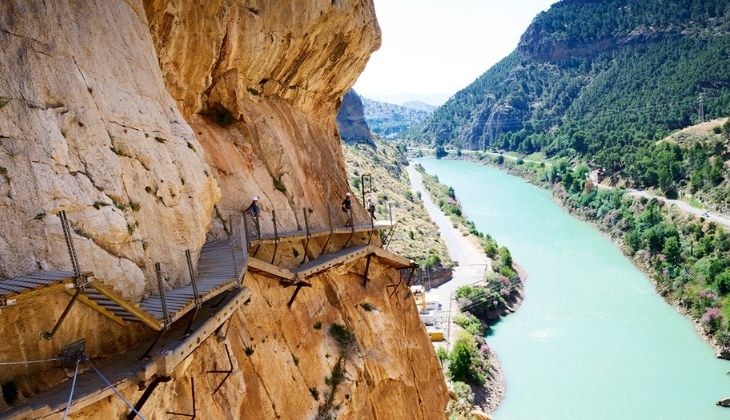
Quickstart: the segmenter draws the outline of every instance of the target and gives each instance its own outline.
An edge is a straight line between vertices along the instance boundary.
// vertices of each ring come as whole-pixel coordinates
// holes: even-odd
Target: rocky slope
[[[337,115],[337,123],[340,135],[343,140],[348,143],[359,143],[374,146],[374,141],[373,136],[367,123],[364,116],[362,100],[354,90],[350,90],[345,95]]]
[[[400,149],[391,143],[378,139],[373,146],[344,144],[343,148],[349,181],[353,191],[360,191],[360,176],[367,173],[372,176],[374,190],[371,194],[376,204],[376,220],[385,220],[390,219],[389,206],[393,205],[394,217],[399,221],[389,245],[389,250],[418,262],[423,267],[427,265],[427,260],[439,261],[433,269],[452,266],[446,247],[439,234],[437,226],[431,221],[421,199],[410,191],[410,185],[405,166],[408,162]]]
[[[243,0],[200,3],[162,0],[111,2],[98,0],[81,3],[66,1],[11,1],[0,3],[0,192],[0,277],[11,277],[34,270],[69,268],[57,212],[67,210],[82,267],[129,300],[137,301],[154,288],[153,262],[161,262],[168,286],[187,282],[183,250],[198,250],[207,239],[225,236],[225,221],[250,203],[250,195],[261,195],[265,228],[275,209],[282,229],[297,227],[301,207],[313,208],[311,225],[325,226],[328,205],[338,205],[348,186],[335,120],[340,101],[381,41],[373,6],[369,0],[301,1],[274,4]],[[447,399],[438,365],[409,295],[389,302],[383,286],[398,273],[375,262],[367,290],[348,278],[363,267],[350,267],[320,276],[289,312],[285,304],[292,292],[267,279],[247,275],[244,285],[252,289],[252,302],[234,315],[227,342],[239,367],[223,393],[210,396],[217,381],[211,375],[195,390],[210,412],[235,417],[315,417],[321,411],[346,418],[441,417]],[[123,329],[77,304],[53,342],[39,341],[37,333],[57,318],[69,297],[62,294],[5,310],[0,321],[8,357],[19,359],[55,357],[61,346],[81,337],[94,337],[88,351],[91,357],[111,357],[147,335],[139,324]],[[187,409],[189,377],[227,363],[224,349],[211,337],[180,366],[173,379],[148,407],[152,417]],[[336,321],[355,334],[358,351],[341,361],[343,385],[327,400],[325,382],[338,358],[331,337],[323,330]],[[57,368],[39,378],[44,366],[27,366],[0,374],[3,383],[20,384],[20,401],[63,379]],[[118,417],[125,407],[117,401],[103,401],[80,412],[81,417]],[[297,245],[280,249],[294,262]],[[140,393],[136,386],[121,391],[134,400]],[[367,299],[377,310],[366,312],[358,304]],[[355,213],[365,215],[358,204]]]

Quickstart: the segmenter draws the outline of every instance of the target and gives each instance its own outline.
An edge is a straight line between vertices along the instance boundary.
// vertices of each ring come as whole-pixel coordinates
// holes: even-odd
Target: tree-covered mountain
[[[398,105],[377,101],[362,97],[365,119],[372,131],[381,137],[388,139],[401,138],[410,138],[417,134],[429,116],[431,112],[421,109],[417,109],[418,106],[422,107],[430,105],[423,103],[412,103],[411,106]]]
[[[522,37],[517,49],[434,112],[422,131],[423,138],[435,145],[453,144],[468,149],[498,148],[528,153],[542,151],[551,156],[581,157],[604,169],[610,175],[635,166],[637,157],[646,156],[649,145],[676,130],[698,122],[701,102],[705,119],[730,115],[730,3],[726,0],[563,0],[537,16]]]

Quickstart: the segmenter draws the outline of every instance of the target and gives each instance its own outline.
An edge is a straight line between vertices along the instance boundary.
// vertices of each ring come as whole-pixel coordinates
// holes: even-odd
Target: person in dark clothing
[[[370,214],[372,219],[374,220],[376,219],[375,214],[375,210],[376,210],[374,201],[371,196],[370,198],[369,196],[367,203],[367,207],[368,211]]]
[[[258,196],[254,196],[253,195],[251,204],[244,210],[247,212],[254,218],[258,218],[260,215],[260,207],[259,209],[258,202],[259,198]]]
[[[251,204],[244,210],[253,220],[253,225],[249,227],[250,235],[255,238],[259,236],[260,232],[260,226],[259,222],[260,212],[260,208],[258,204],[259,198],[258,196],[253,196]]]
[[[352,227],[353,225],[352,214],[351,208],[352,210],[351,193],[347,191],[345,198],[342,203],[342,211],[346,213],[347,215],[347,222],[345,223],[345,227]]]

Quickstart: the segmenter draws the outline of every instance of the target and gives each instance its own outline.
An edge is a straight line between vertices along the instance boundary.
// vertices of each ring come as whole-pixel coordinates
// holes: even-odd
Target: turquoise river
[[[479,228],[510,248],[515,259],[527,272],[526,297],[521,307],[494,327],[487,341],[499,357],[506,376],[506,397],[494,416],[498,420],[525,419],[699,419],[730,419],[730,409],[715,406],[716,400],[730,396],[730,363],[716,359],[712,348],[698,336],[689,320],[677,312],[656,293],[648,278],[635,268],[613,243],[590,225],[567,214],[552,200],[549,192],[497,170],[462,161],[420,159],[427,171],[454,188],[466,214]]]

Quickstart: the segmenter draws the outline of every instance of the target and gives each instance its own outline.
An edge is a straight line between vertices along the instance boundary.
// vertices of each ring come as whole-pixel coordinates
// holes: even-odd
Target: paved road
[[[414,194],[420,192],[425,207],[429,215],[439,228],[439,232],[447,247],[449,254],[453,261],[458,261],[458,266],[454,267],[453,279],[432,290],[431,294],[437,294],[444,310],[448,309],[451,295],[461,286],[481,281],[487,268],[491,271],[491,262],[472,239],[464,236],[459,230],[453,227],[453,223],[439,208],[433,201],[423,185],[421,174],[415,170],[414,165],[410,165],[407,169]]]
[[[681,200],[671,199],[653,194],[646,191],[631,189],[627,189],[627,194],[633,196],[640,197],[644,197],[648,199],[655,198],[664,202],[677,206],[681,211],[692,214],[698,217],[704,217],[727,229],[730,229],[730,218],[727,216],[701,209],[696,208]]]

